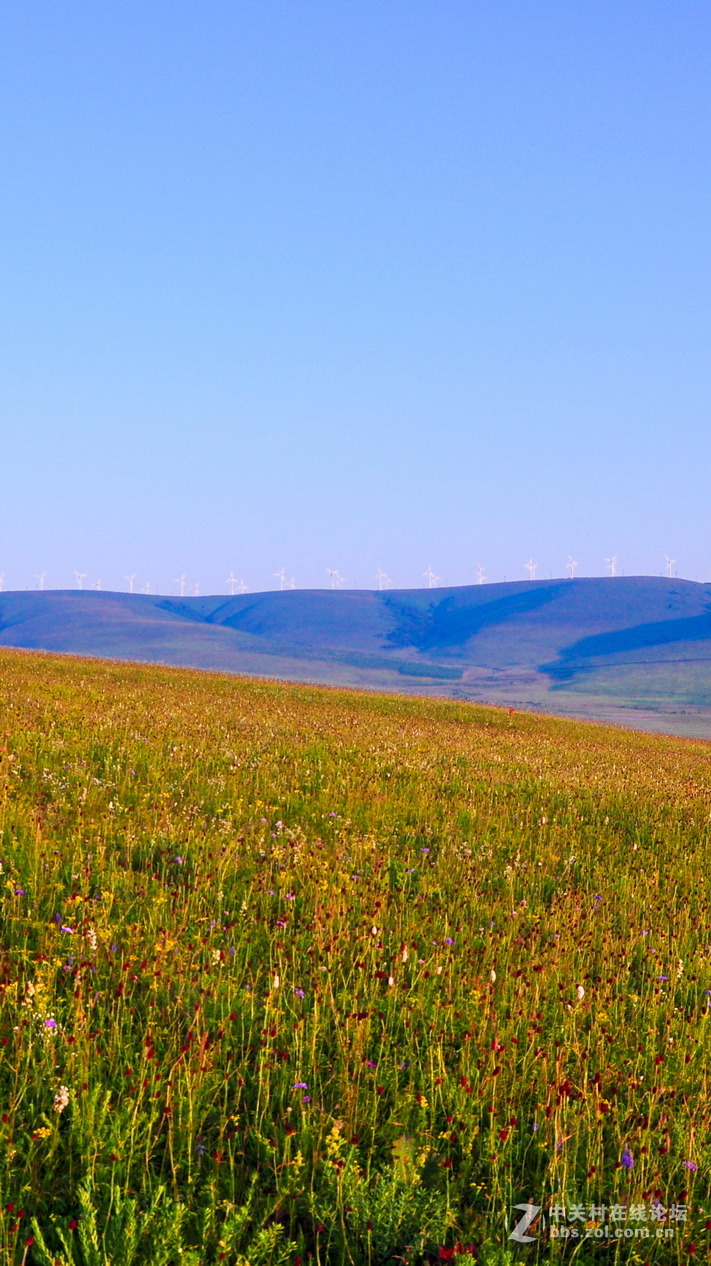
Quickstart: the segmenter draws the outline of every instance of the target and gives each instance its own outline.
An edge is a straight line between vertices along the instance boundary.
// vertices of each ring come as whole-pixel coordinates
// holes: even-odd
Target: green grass
[[[552,696],[563,690],[571,694],[582,693],[608,694],[625,703],[652,708],[667,705],[681,711],[686,706],[707,708],[711,706],[711,660],[707,658],[695,659],[688,655],[675,661],[655,659],[651,654],[645,663],[635,663],[629,659],[618,662],[596,662],[577,670],[575,676],[563,686],[553,685]]]
[[[7,652],[0,657],[1,926],[0,965],[0,1248],[7,1263],[71,1266],[327,1263],[478,1261],[489,1265],[547,1260],[669,1262],[708,1257],[711,951],[709,939],[709,746],[451,702],[416,700]],[[528,1247],[507,1240],[525,1200],[543,1207],[584,1205],[589,1237],[563,1241],[538,1222]],[[604,1239],[602,1227],[635,1227],[589,1215],[590,1205],[653,1207],[688,1206],[687,1222],[648,1222],[650,1237]]]

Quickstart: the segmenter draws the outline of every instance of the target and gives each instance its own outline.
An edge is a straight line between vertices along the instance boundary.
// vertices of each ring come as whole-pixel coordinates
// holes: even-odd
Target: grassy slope
[[[709,747],[443,701],[430,702],[5,652],[2,656],[2,924],[0,1246],[7,1262],[50,1263],[276,1263],[313,1253],[319,1263],[378,1263],[472,1242],[485,1263],[508,1261],[504,1219],[511,1203],[686,1203],[696,1210],[709,1200],[709,794]],[[705,1213],[662,1243],[648,1241],[642,1261],[685,1262],[690,1239],[706,1253]],[[105,1258],[84,1256],[93,1228],[117,1240]],[[556,1258],[558,1248],[539,1237],[525,1260]],[[70,1102],[61,1114],[52,1105],[62,1085]],[[594,1239],[575,1260],[598,1261]],[[142,1226],[135,1257],[126,1248]]]

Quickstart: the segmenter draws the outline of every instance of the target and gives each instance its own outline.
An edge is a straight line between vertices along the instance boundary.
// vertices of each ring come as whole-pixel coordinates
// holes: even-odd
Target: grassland
[[[711,763],[709,746],[464,704],[283,685],[187,672],[4,652],[0,658],[2,837],[0,995],[0,1254],[12,1266],[183,1266],[419,1262],[676,1261],[708,1260],[711,964],[709,895]],[[522,1201],[544,1207],[527,1245],[508,1241]]]

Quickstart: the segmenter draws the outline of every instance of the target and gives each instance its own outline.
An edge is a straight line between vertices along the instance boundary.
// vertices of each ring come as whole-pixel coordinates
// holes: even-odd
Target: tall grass
[[[709,1253],[709,1012],[711,1008],[709,746],[447,702],[428,702],[9,652],[0,656],[1,690],[0,1249],[7,1263],[73,1266],[330,1263],[542,1260],[675,1262]],[[525,1201],[542,1208],[527,1245],[508,1240]],[[578,1207],[577,1238],[550,1237],[559,1207]],[[631,1206],[645,1207],[649,1235],[624,1239]]]

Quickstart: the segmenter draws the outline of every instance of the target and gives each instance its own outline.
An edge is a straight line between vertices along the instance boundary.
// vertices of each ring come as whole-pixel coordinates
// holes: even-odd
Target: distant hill
[[[274,591],[229,597],[176,598],[90,591],[21,591],[0,593],[0,646],[172,664],[212,670],[431,695],[438,694],[616,721],[641,728],[711,737],[711,585],[645,576],[489,584],[435,590],[365,591]]]

